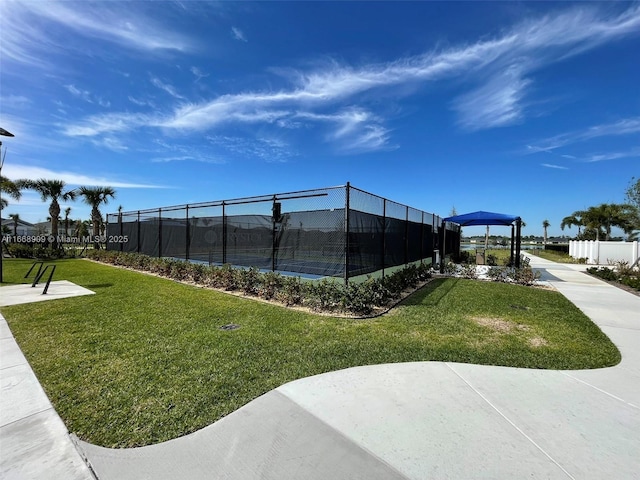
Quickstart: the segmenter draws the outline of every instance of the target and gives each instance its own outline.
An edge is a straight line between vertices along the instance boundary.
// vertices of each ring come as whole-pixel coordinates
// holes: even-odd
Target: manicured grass
[[[112,447],[139,446],[171,439],[194,431],[212,423],[264,393],[294,379],[357,365],[430,360],[541,368],[576,369],[609,366],[620,362],[620,352],[594,324],[558,292],[512,285],[460,279],[435,279],[386,315],[374,319],[354,320],[309,314],[83,260],[59,260],[55,278],[68,280],[96,291],[96,295],[1,308],[2,313],[54,405],[70,430],[89,442]],[[10,283],[20,283],[31,262],[10,259],[5,262],[5,280]],[[238,330],[220,330],[221,325],[238,324]]]
[[[577,260],[566,253],[550,250],[543,250],[539,249],[530,251],[531,254],[536,255],[544,259],[560,263],[581,263]]]

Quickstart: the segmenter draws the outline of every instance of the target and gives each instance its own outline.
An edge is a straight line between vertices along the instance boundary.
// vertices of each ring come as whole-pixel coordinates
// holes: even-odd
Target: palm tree
[[[612,227],[620,227],[626,234],[630,234],[633,230],[637,217],[635,206],[628,204],[601,204],[601,205],[589,207],[587,210],[575,212],[574,215],[579,216],[586,228],[585,233],[588,231],[594,231],[596,240],[600,240],[600,235],[604,232],[605,240],[609,240]]]
[[[565,227],[571,228],[573,225],[578,226],[578,235],[582,234],[581,233],[581,229],[584,225],[582,218],[583,212],[577,211],[572,214],[563,218],[560,225],[561,230],[565,231],[564,230]]]
[[[41,196],[42,201],[52,200],[49,207],[49,215],[51,222],[51,235],[55,238],[54,242],[57,246],[58,229],[58,225],[61,209],[59,204],[59,200],[66,201],[71,200],[75,200],[76,196],[75,190],[65,191],[66,184],[64,181],[47,179],[43,178],[35,181],[29,180],[23,180],[19,182],[19,186],[38,192]]]
[[[91,213],[91,217],[94,227],[93,235],[97,235],[102,233],[103,225],[102,215],[99,209],[100,204],[107,204],[110,198],[115,198],[115,190],[111,187],[80,187],[79,194],[83,197],[83,201],[92,207]]]
[[[13,233],[14,237],[17,236],[17,232],[18,224],[20,219],[19,214],[9,214],[9,216],[13,221]]]
[[[87,220],[78,220],[75,222],[74,229],[74,236],[81,238],[83,238],[89,236],[89,223],[91,223]]]
[[[9,203],[2,194],[6,194],[15,200],[19,200],[21,196],[20,188],[19,185],[5,177],[0,175],[0,210],[1,210],[7,207]]]
[[[550,223],[546,218],[542,223],[542,224],[544,231],[543,244],[546,245],[547,243],[547,230],[550,225]]]
[[[68,236],[69,222],[69,216],[71,211],[71,207],[67,207],[65,210],[64,226],[65,230],[65,236]]]

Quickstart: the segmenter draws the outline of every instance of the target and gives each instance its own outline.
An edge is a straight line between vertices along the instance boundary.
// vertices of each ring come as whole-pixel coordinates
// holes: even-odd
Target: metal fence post
[[[424,256],[424,211],[422,211],[421,214],[421,222],[420,243],[420,262],[421,266],[423,264]]]
[[[386,202],[387,202],[386,198],[383,198],[383,214],[382,237],[382,253],[381,257],[382,265],[382,277],[384,278],[385,273],[386,259]]]
[[[222,259],[222,263],[225,264],[227,263],[227,226],[225,206],[225,202],[223,200],[222,205]]]
[[[350,200],[350,182],[347,182],[346,187],[346,193],[345,216],[345,270],[344,275],[345,281],[345,285],[348,285],[349,279],[349,266],[350,244],[349,237],[350,227],[349,222]]]
[[[140,238],[141,231],[140,218],[140,212],[138,209],[137,214],[137,252],[135,253],[140,253],[140,247],[141,243]]]
[[[189,206],[187,203],[185,213],[186,224],[185,227],[186,228],[185,237],[186,242],[185,249],[185,260],[189,260],[190,254],[190,231],[189,210]]]
[[[277,206],[276,208],[277,198],[274,194],[272,202],[272,254],[271,252],[272,260],[272,272],[275,272],[276,262],[277,247],[276,244],[276,229],[277,213]]]
[[[160,207],[158,210],[158,258],[162,258],[162,210]]]
[[[409,256],[408,254],[409,244],[409,231],[408,227],[409,221],[409,207],[405,206],[405,231],[404,238],[405,236],[404,249],[404,264],[407,265]]]

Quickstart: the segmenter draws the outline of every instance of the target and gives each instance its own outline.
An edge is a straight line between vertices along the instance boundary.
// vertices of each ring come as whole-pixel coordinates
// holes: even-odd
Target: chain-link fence
[[[459,247],[460,233],[458,225],[446,224],[447,234],[443,237],[440,217],[402,205],[347,185],[343,186],[164,208],[107,215],[107,249],[141,253],[156,257],[169,257],[216,265],[228,264],[286,273],[302,274],[312,278],[327,277],[352,278],[415,262],[437,262],[440,243],[445,239],[445,254],[456,252]]]

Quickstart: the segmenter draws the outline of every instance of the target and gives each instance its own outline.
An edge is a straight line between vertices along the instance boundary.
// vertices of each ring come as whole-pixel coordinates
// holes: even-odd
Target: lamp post
[[[2,244],[0,244],[0,283],[3,283],[3,261],[4,253]],[[3,155],[2,148],[2,143],[0,140],[0,183],[1,181],[1,174],[6,154],[6,149]],[[0,127],[0,136],[14,137],[14,135],[6,130]],[[0,208],[0,236],[2,233],[1,231],[2,223],[1,206]],[[0,206],[1,204],[1,189],[0,187]]]

